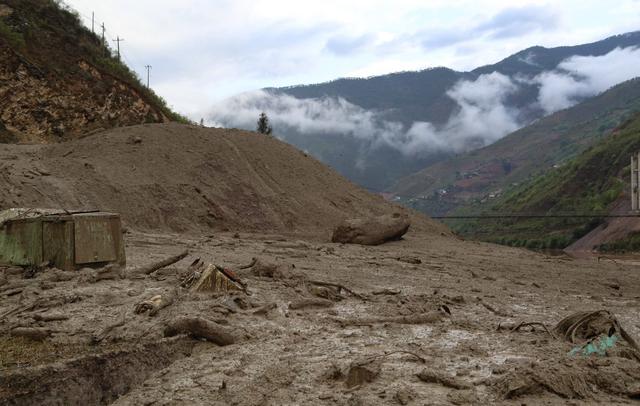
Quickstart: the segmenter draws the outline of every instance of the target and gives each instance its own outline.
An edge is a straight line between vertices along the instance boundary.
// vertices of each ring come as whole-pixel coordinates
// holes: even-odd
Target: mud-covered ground
[[[637,263],[604,258],[572,259],[565,257],[549,257],[523,250],[462,241],[446,236],[408,234],[404,240],[375,247],[334,244],[279,236],[219,234],[199,237],[132,233],[127,235],[128,267],[121,278],[100,280],[96,271],[86,270],[74,273],[46,270],[30,275],[15,269],[4,270],[5,280],[0,288],[0,320],[4,332],[0,339],[0,404],[113,404],[124,405],[225,404],[236,405],[331,404],[357,405],[386,404],[444,405],[451,404],[632,404],[640,395],[640,363],[622,340],[606,356],[568,356],[573,344],[552,337],[539,326],[509,330],[520,322],[542,322],[551,329],[562,318],[577,311],[609,309],[632,337],[640,337],[640,275]],[[257,277],[256,267],[238,271],[249,294],[216,295],[209,293],[190,293],[178,287],[189,265],[196,258],[237,270],[255,257],[280,266]],[[199,317],[213,321],[233,334],[237,342],[224,346],[184,336],[164,337],[165,325],[180,316]],[[177,253],[189,248],[189,257],[150,276],[135,277],[133,269]],[[133,312],[137,304],[158,295],[176,299],[153,316]],[[10,333],[17,328],[44,330],[47,336],[39,342]],[[319,300],[318,305],[293,309],[304,299]],[[350,291],[323,286],[317,281],[340,284]]]

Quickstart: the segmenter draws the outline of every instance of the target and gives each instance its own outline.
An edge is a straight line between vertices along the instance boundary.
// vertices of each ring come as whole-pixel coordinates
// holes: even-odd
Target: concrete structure
[[[73,212],[45,209],[10,209],[0,212],[0,265],[27,266],[36,266],[47,262],[58,269],[71,270],[83,267],[100,266],[115,262],[125,267],[126,261],[120,216],[116,214],[100,212]]]
[[[640,193],[639,189],[640,185],[640,152],[631,155],[631,196],[632,200],[631,205],[632,211],[636,211],[640,210]]]

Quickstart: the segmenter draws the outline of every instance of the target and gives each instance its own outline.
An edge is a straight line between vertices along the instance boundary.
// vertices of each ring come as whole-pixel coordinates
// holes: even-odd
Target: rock
[[[453,377],[448,376],[435,369],[426,368],[416,375],[422,381],[428,383],[434,383],[439,384],[446,387],[457,389],[467,389],[471,386],[465,382],[464,382]]]
[[[394,398],[398,403],[402,405],[406,405],[410,403],[414,398],[415,396],[414,392],[409,389],[405,388],[400,388],[396,393],[394,397]]]
[[[392,240],[399,240],[408,230],[410,226],[410,221],[408,216],[398,213],[391,215],[386,215],[368,218],[361,218],[345,220],[342,224],[335,228],[332,238],[332,242],[337,243],[346,243],[366,245],[379,245]]]
[[[422,263],[422,261],[420,258],[413,256],[402,256],[397,258],[398,261],[416,265],[418,265]]]

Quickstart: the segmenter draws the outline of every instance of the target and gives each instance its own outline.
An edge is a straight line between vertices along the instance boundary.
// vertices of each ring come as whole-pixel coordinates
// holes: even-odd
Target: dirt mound
[[[44,145],[5,145],[0,148],[0,188],[9,192],[0,195],[0,209],[18,206],[61,207],[69,209],[92,208],[121,213],[127,226],[142,230],[169,230],[180,232],[215,230],[300,233],[329,235],[331,229],[341,221],[348,217],[381,215],[400,209],[352,184],[313,158],[274,138],[238,130],[209,129],[172,123],[143,125],[111,130],[62,144]],[[420,216],[414,216],[412,229],[446,232],[445,227]]]

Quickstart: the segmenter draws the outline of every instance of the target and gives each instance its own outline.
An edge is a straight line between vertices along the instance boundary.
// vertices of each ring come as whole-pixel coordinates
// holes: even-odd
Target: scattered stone
[[[425,367],[425,369],[416,375],[422,381],[428,383],[436,383],[450,388],[457,389],[467,389],[471,387],[470,385],[457,379],[453,377],[447,376],[437,371]]]
[[[422,263],[422,261],[420,258],[412,256],[404,256],[396,258],[398,261],[416,265],[418,265]]]
[[[410,221],[408,216],[398,213],[368,218],[362,218],[346,220],[333,231],[332,242],[337,243],[345,243],[367,245],[379,245],[389,241],[399,240],[408,230],[410,226]]]

